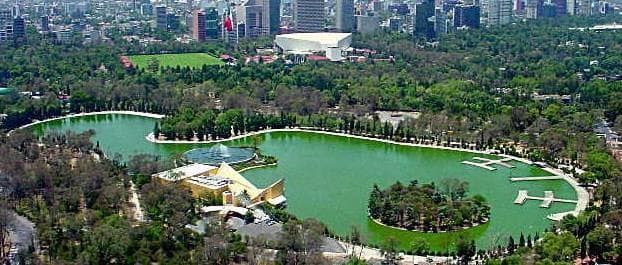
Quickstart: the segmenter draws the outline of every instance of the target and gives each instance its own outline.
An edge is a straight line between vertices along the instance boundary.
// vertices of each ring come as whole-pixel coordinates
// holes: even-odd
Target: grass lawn
[[[146,69],[153,57],[159,61],[160,67],[176,67],[178,66],[183,67],[200,68],[204,65],[223,65],[224,63],[220,59],[205,53],[186,53],[182,54],[168,54],[146,55],[139,55],[127,56],[136,67]]]

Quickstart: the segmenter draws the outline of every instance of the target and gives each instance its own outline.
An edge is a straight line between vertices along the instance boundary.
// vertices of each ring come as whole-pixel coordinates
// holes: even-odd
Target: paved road
[[[15,263],[17,256],[16,254],[22,251],[28,251],[29,246],[31,246],[33,242],[33,238],[35,230],[35,225],[24,217],[17,214],[13,212],[13,218],[9,226],[10,238],[12,246],[11,251],[9,258],[13,264],[18,264]]]

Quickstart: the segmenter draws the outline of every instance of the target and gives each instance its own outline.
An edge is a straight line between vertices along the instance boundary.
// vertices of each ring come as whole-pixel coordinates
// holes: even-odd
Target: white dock
[[[506,162],[512,161],[514,159],[508,157],[496,160],[479,157],[473,157],[473,160],[482,161],[480,162],[466,161],[462,161],[463,165],[464,164],[480,167],[492,171],[497,169],[491,166],[496,164],[509,168],[514,168],[514,166]]]
[[[578,203],[578,201],[576,200],[561,199],[557,198],[554,197],[554,193],[551,191],[545,191],[544,193],[544,197],[529,196],[527,190],[519,190],[517,197],[514,201],[515,204],[524,204],[525,201],[530,200],[539,200],[543,202],[540,205],[540,207],[545,208],[549,208],[550,206],[553,202],[568,203]]]
[[[518,195],[514,202],[516,204],[523,204],[527,199],[528,195],[528,191],[526,190],[519,190]]]
[[[465,164],[480,167],[492,171],[497,169],[493,167],[491,167],[482,163],[478,163],[469,161],[462,161],[463,164]]]
[[[560,176],[537,176],[535,177],[513,177],[509,179],[513,182],[522,181],[529,181],[548,180],[563,180],[564,178]]]

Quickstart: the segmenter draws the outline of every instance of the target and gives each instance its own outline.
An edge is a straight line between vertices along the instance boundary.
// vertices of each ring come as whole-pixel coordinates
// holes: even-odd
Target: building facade
[[[456,28],[466,27],[471,28],[480,28],[480,18],[481,12],[479,6],[471,5],[458,5],[454,7],[453,18],[453,27]]]
[[[206,22],[207,22],[205,13],[203,11],[199,10],[194,10],[193,13],[192,30],[193,36],[193,40],[201,42],[205,41],[207,32],[206,29]]]
[[[413,35],[416,37],[434,38],[435,36],[434,26],[435,22],[430,20],[435,14],[435,4],[433,0],[425,0],[415,6],[415,14],[413,31]]]
[[[353,31],[355,21],[354,20],[354,0],[337,0],[336,3],[335,13],[336,25],[336,29],[340,32],[349,33]]]
[[[322,0],[293,0],[293,16],[295,27],[296,32],[323,32],[325,29],[325,22],[326,18],[325,11],[325,2]]]
[[[167,7],[165,6],[156,6],[155,10],[156,16],[156,28],[164,31],[168,30],[168,20]]]
[[[507,24],[511,22],[512,8],[512,0],[490,0],[488,3],[488,20],[487,22],[488,26],[498,26]]]

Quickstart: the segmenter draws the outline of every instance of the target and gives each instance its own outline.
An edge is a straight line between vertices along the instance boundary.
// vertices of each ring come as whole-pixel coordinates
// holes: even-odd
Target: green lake
[[[552,224],[545,216],[554,213],[572,210],[575,204],[553,203],[550,208],[539,208],[540,201],[528,201],[523,205],[513,204],[519,190],[524,189],[534,196],[542,196],[545,190],[552,190],[557,198],[576,199],[576,194],[569,184],[561,180],[534,181],[513,183],[508,180],[509,176],[537,176],[550,175],[540,169],[517,162],[511,162],[517,168],[511,169],[497,166],[497,170],[491,171],[459,163],[479,155],[472,153],[403,146],[358,139],[302,132],[278,132],[263,135],[264,140],[260,147],[263,152],[276,156],[279,160],[278,166],[249,170],[242,174],[261,188],[280,178],[285,178],[287,210],[301,218],[315,218],[327,224],[331,230],[345,236],[353,225],[361,228],[368,242],[378,243],[388,236],[395,236],[406,248],[411,238],[422,236],[428,239],[434,249],[441,250],[448,248],[463,234],[475,240],[480,247],[505,245],[510,234],[518,241],[519,233],[530,234],[541,233]],[[421,233],[396,230],[376,225],[367,218],[367,199],[374,183],[384,188],[398,180],[406,184],[415,178],[422,184],[450,177],[465,180],[470,183],[469,194],[481,194],[488,200],[491,207],[491,219],[487,224],[455,233]],[[126,158],[137,153],[150,153],[166,156],[209,145],[193,144],[153,144],[144,138],[154,127],[155,119],[129,115],[107,114],[62,119],[34,125],[33,130],[38,133],[69,130],[79,132],[91,129],[97,131],[93,141],[99,141],[101,148],[110,156],[116,152]],[[244,139],[224,144],[233,146],[243,144]]]

